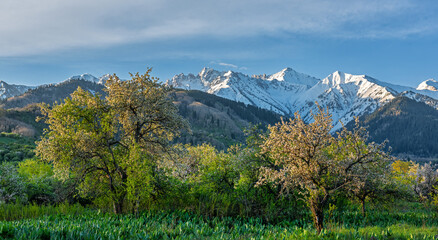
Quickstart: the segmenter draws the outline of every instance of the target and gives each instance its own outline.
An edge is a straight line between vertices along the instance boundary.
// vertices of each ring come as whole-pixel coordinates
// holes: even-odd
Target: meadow
[[[291,221],[267,222],[260,218],[226,217],[208,217],[195,214],[189,211],[180,210],[168,211],[158,210],[146,211],[136,215],[130,214],[118,215],[82,207],[78,204],[73,205],[63,204],[56,206],[45,206],[13,204],[8,204],[0,206],[0,239],[438,239],[438,214],[418,204],[409,204],[404,211],[385,210],[374,207],[365,218],[359,211],[334,211],[327,214],[327,227],[319,235],[313,227],[311,217]]]

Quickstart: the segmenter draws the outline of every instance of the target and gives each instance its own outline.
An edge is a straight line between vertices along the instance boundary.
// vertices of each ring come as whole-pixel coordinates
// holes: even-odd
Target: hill
[[[217,148],[224,150],[233,144],[244,142],[245,138],[243,129],[248,127],[252,124],[260,124],[265,127],[268,124],[274,124],[280,120],[280,115],[273,112],[250,105],[233,101],[210,94],[198,91],[175,90],[170,95],[175,103],[178,107],[180,114],[188,120],[192,129],[192,134],[186,133],[176,140],[177,142],[195,144],[209,143]],[[97,92],[104,96],[103,85],[94,81],[83,79],[74,78],[56,85],[41,86],[35,89],[29,91],[22,95],[10,98],[2,104],[5,109],[0,111],[0,132],[13,133],[36,140],[42,133],[45,124],[41,122],[36,122],[35,119],[40,113],[37,104],[42,102],[52,104],[56,101],[58,102],[67,97],[79,87],[87,90],[93,93]]]
[[[432,107],[422,102],[418,102],[407,97],[399,96],[394,99],[374,112],[370,114],[360,117],[360,121],[366,126],[370,135],[370,140],[377,142],[381,142],[388,138],[389,144],[392,148],[392,153],[398,155],[413,155],[423,157],[438,157],[438,111]],[[353,123],[346,125],[351,128]]]
[[[210,94],[194,90],[189,91],[183,90],[177,90],[171,95],[174,99],[174,103],[178,106],[180,114],[188,120],[192,129],[192,134],[183,134],[177,141],[183,143],[189,143],[195,145],[205,143],[209,143],[219,149],[223,150],[235,143],[241,143],[245,141],[243,129],[253,125],[260,124],[264,127],[269,124],[274,124],[280,120],[280,115],[268,110],[238,102],[233,101]]]
[[[97,93],[104,94],[103,89],[103,85],[99,83],[81,78],[72,78],[57,84],[43,85],[36,88],[28,91],[21,95],[8,98],[0,105],[0,107],[8,109],[13,108],[22,108],[35,103],[42,103],[53,104],[56,100],[58,102],[67,97],[79,87],[80,87],[93,93]]]

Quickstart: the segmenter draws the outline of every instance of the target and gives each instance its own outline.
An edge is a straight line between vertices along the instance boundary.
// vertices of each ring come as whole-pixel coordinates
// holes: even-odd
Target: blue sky
[[[416,86],[422,81],[431,78],[438,78],[438,2],[431,0],[310,0],[268,1],[246,0],[199,1],[191,0],[180,1],[156,0],[81,0],[69,1],[47,0],[1,0],[0,5],[0,79],[10,83],[36,85],[61,81],[73,75],[88,73],[98,76],[108,73],[115,73],[124,78],[128,78],[128,72],[144,72],[147,67],[153,67],[153,75],[165,80],[179,73],[198,73],[203,67],[244,72],[248,74],[275,73],[286,67],[320,78],[324,77],[337,70],[355,74],[366,74],[381,80],[401,85]]]

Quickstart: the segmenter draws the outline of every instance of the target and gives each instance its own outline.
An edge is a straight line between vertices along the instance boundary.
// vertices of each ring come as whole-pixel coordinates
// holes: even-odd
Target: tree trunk
[[[319,206],[311,206],[312,216],[315,228],[316,228],[318,234],[321,232],[324,227],[323,223],[324,219],[323,209]]]
[[[114,194],[113,199],[114,212],[115,214],[119,214],[123,213],[123,207],[125,198],[127,194],[126,189],[127,175],[124,170],[120,169],[118,169],[119,172],[121,176],[121,180],[123,188],[122,189],[118,188],[116,188],[113,184],[111,187],[112,193]]]
[[[114,212],[115,214],[119,214],[123,213],[123,207],[126,195],[127,195],[127,193],[125,189],[120,189],[120,191],[117,191],[118,189],[112,185],[111,188],[111,189],[113,196],[112,196]],[[126,178],[122,178],[123,185],[126,186]]]
[[[121,214],[123,211],[123,199],[121,198],[117,199],[115,199],[113,203],[114,211],[115,214]]]
[[[365,202],[366,198],[364,198],[359,200],[361,200],[362,209],[361,207],[362,214],[365,218],[366,212],[366,200]]]
[[[318,234],[321,232],[324,227],[324,208],[328,198],[328,195],[324,194],[318,194],[316,193],[315,195],[310,197],[310,201],[309,201],[312,214],[313,222]]]

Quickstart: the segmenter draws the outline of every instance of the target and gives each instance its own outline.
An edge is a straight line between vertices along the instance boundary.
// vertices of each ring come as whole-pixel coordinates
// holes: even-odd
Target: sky
[[[148,67],[153,67],[152,75],[164,80],[180,73],[199,73],[204,66],[224,71],[230,70],[251,74],[273,74],[287,67],[322,79],[336,70],[354,74],[365,74],[386,82],[414,87],[424,80],[431,78],[438,78],[438,2],[434,0],[273,0],[266,1],[254,0],[106,0],[0,0],[0,80],[15,84],[36,85],[59,82],[75,75],[89,73],[97,77],[109,73],[115,73],[122,78],[128,78],[128,73],[145,72]]]

